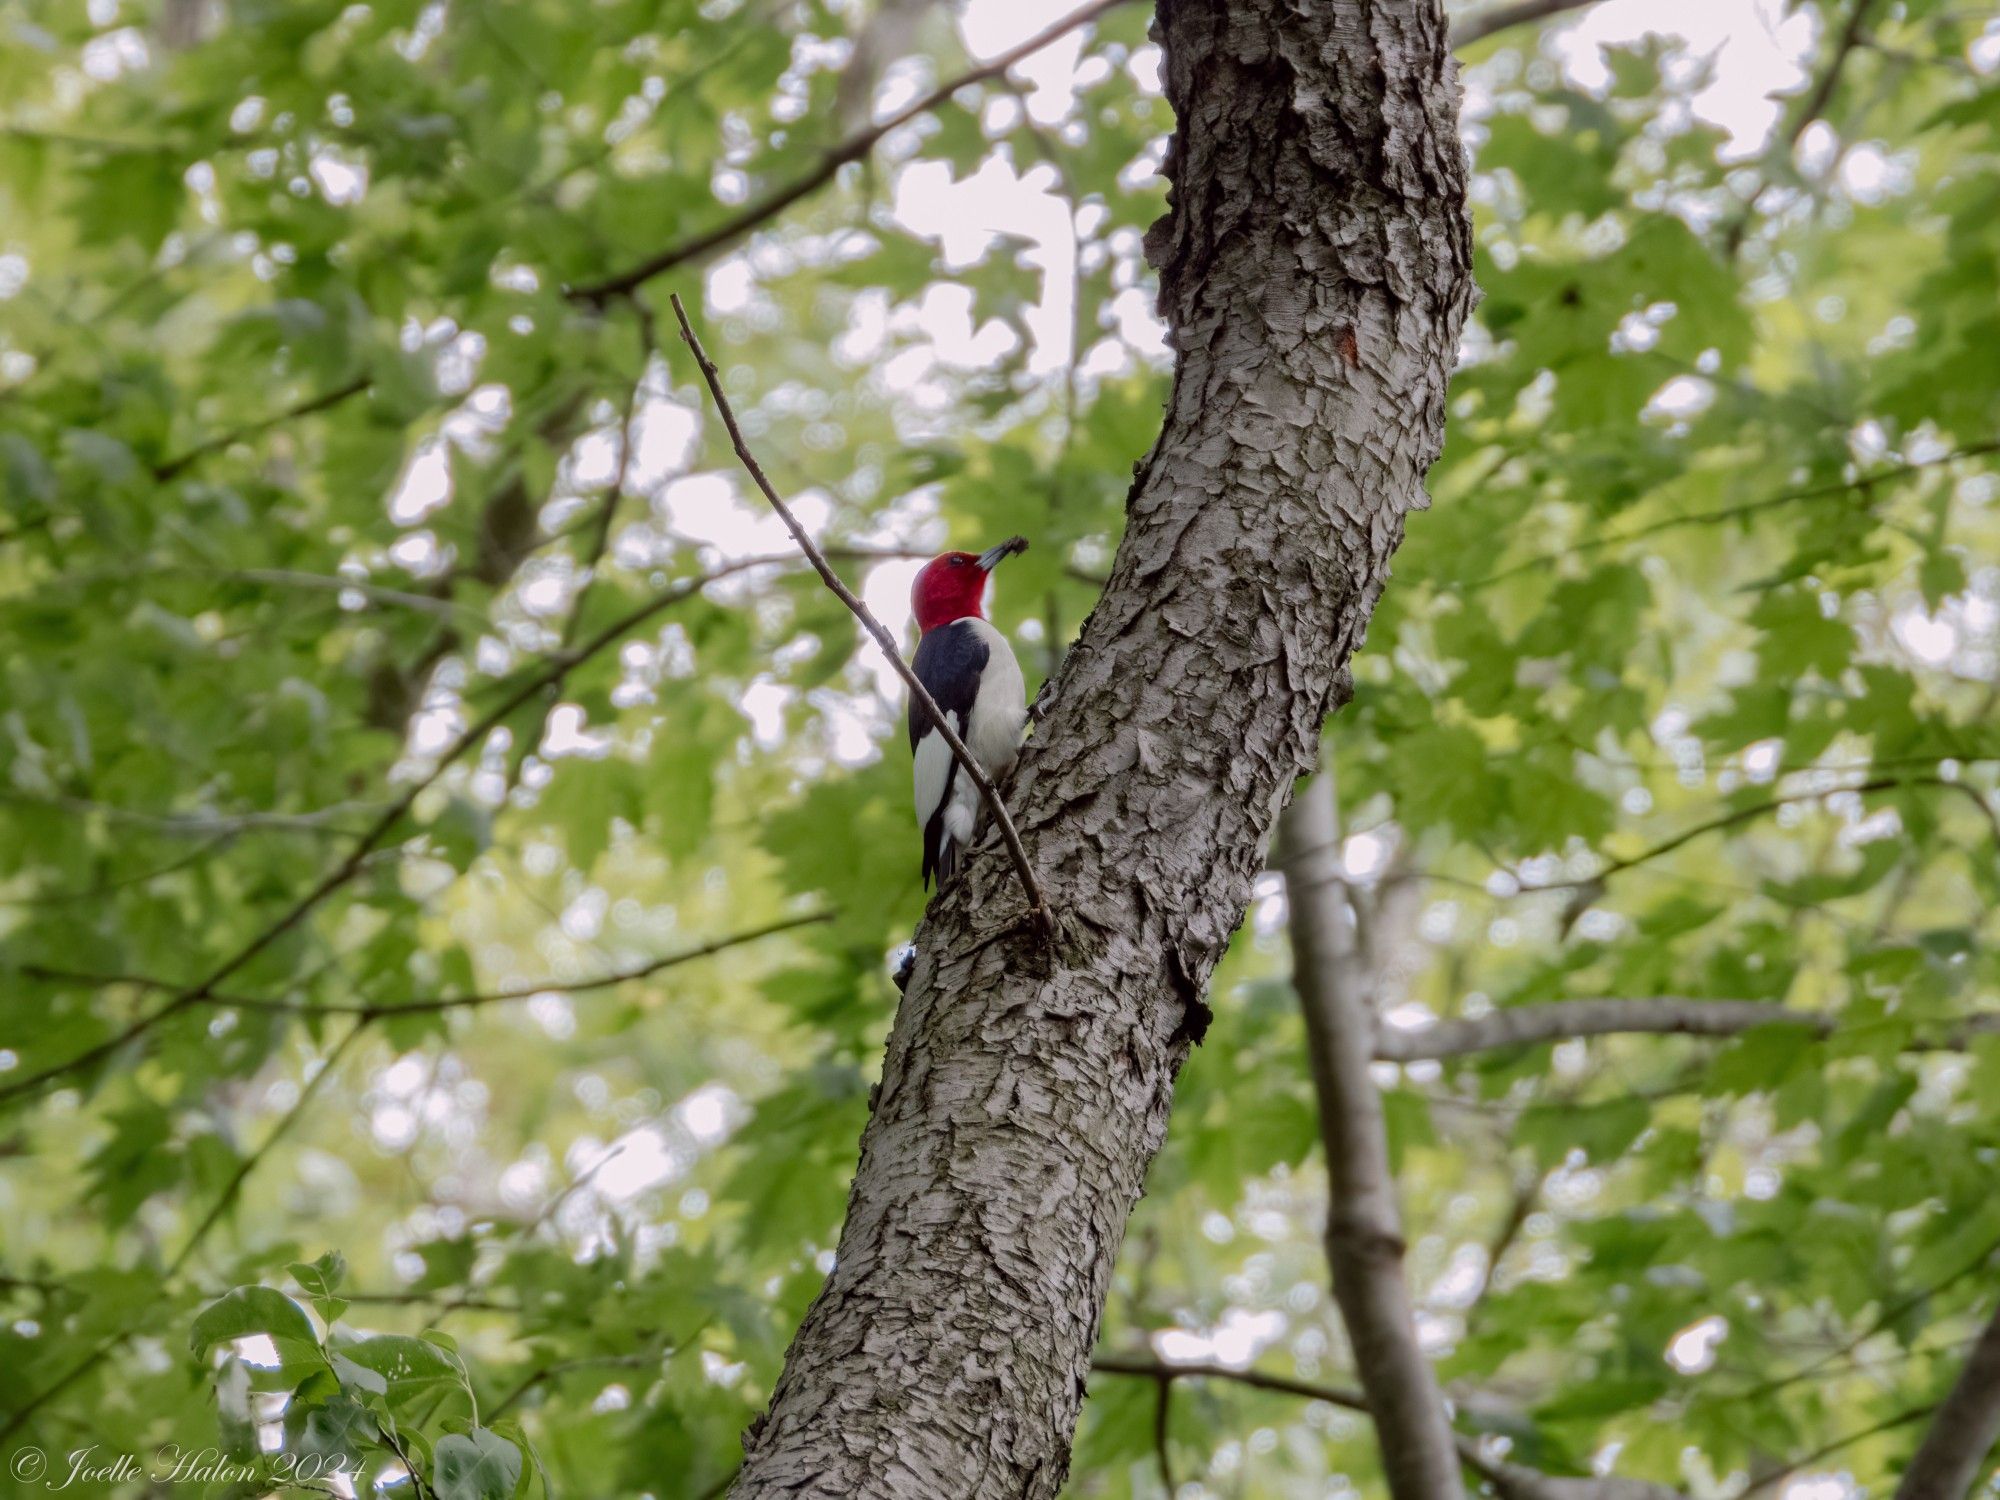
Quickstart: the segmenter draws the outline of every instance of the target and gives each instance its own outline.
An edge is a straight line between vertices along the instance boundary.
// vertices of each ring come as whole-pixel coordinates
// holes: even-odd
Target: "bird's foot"
[[[1054,679],[1052,678],[1044,682],[1027,711],[1027,719],[1030,725],[1039,725],[1052,709],[1055,700]]]

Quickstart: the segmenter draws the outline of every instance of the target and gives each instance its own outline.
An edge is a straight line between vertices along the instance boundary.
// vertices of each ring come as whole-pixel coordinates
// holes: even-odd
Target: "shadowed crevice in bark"
[[[1101,1311],[1125,1224],[1166,1128],[1173,1082],[1199,1023],[1208,978],[1243,915],[1278,813],[1315,750],[1442,437],[1444,392],[1472,295],[1465,176],[1444,18],[1435,0],[1290,6],[1281,0],[1168,1],[1156,26],[1179,127],[1170,156],[1171,212],[1148,237],[1178,358],[1161,437],[1139,470],[1111,579],[1058,676],[1053,704],[1026,751],[1007,800],[1062,930],[1051,953],[1022,931],[1023,898],[996,840],[987,836],[918,931],[919,958],[894,1026],[833,1272],[796,1338],[768,1411],[748,1436],[736,1496],[1054,1497],[1062,1486]]]

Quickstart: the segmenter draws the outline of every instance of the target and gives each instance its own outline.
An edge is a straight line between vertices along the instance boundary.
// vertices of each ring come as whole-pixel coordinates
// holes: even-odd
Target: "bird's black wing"
[[[965,621],[957,621],[925,633],[912,660],[912,670],[941,710],[951,719],[954,730],[963,737],[989,655],[989,647]],[[961,770],[954,757],[948,768],[943,790],[923,827],[923,879],[927,889],[935,872],[940,884],[951,874],[946,862],[953,851],[943,851],[943,817]],[[908,708],[908,731],[913,754],[924,736],[932,730],[929,716],[913,698]]]

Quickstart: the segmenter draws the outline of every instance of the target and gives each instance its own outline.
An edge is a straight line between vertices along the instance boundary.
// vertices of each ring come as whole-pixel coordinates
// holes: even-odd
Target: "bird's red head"
[[[982,554],[946,552],[925,565],[917,575],[912,588],[912,607],[920,630],[925,633],[962,618],[983,618],[985,590],[992,569],[1006,557],[1026,550],[1027,542],[1018,536]]]

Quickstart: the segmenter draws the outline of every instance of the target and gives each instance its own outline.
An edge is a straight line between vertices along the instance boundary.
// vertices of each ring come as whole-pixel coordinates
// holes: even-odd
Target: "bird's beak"
[[[1027,550],[1028,544],[1024,537],[1015,536],[981,554],[977,561],[978,567],[989,573],[1002,561],[1007,557]]]

